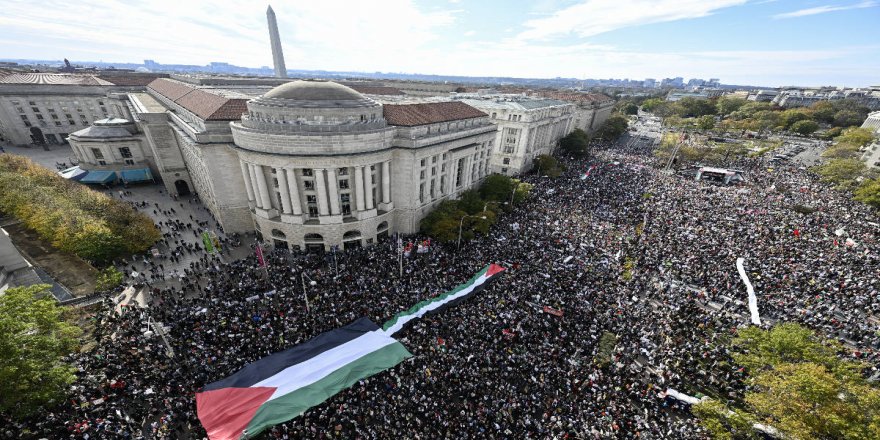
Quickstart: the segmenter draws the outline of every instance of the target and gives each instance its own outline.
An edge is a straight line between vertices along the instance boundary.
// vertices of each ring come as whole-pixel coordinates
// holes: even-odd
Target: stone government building
[[[128,94],[127,116],[132,120],[107,119],[69,136],[75,154],[89,170],[146,168],[161,178],[169,192],[183,194],[195,190],[226,231],[259,231],[265,240],[276,246],[305,249],[362,246],[394,232],[415,233],[421,220],[439,202],[478,185],[489,173],[496,128],[486,114],[461,102],[436,102],[385,106],[348,87],[327,81],[292,81],[276,87],[249,84],[207,85],[160,77],[149,84],[145,92]],[[125,145],[124,154],[119,154],[116,144]]]

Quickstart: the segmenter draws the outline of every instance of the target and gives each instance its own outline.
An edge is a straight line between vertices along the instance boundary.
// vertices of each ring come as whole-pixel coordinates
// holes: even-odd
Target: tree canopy
[[[856,200],[869,205],[877,209],[880,209],[880,177],[872,179],[867,179],[853,192]]]
[[[799,134],[803,135],[807,135],[812,133],[819,129],[819,125],[815,121],[811,120],[801,120],[791,125],[791,130]]]
[[[141,252],[147,249],[162,236],[150,218],[133,210],[129,205],[66,179],[24,157],[8,154],[0,154],[0,210],[17,218],[29,228],[37,232],[39,236],[61,250],[99,264],[108,262],[119,256]]]
[[[75,349],[81,330],[77,327],[64,321],[61,316],[62,311],[49,292],[51,286],[42,284],[32,286],[10,288],[0,296],[0,411],[21,416],[33,414],[40,408],[64,397],[68,386],[73,382],[75,369],[64,362],[63,358]]]
[[[626,117],[616,114],[608,118],[599,128],[596,132],[597,137],[608,141],[616,139],[626,131],[628,127],[628,121]]]
[[[777,430],[782,438],[795,440],[818,439],[853,439],[864,440],[880,438],[880,389],[873,386],[860,374],[866,365],[837,357],[842,348],[836,342],[823,340],[807,329],[792,323],[785,323],[768,330],[752,327],[740,330],[730,345],[732,356],[736,363],[745,367],[748,373],[746,383],[749,387],[745,395],[744,405],[725,405],[721,402],[710,399],[694,406],[693,411],[715,439],[742,439],[755,438],[755,431],[748,428],[759,422]]]
[[[587,156],[590,141],[589,136],[586,132],[578,128],[574,130],[559,140],[559,146],[562,151],[568,155],[580,158]]]
[[[820,175],[823,182],[834,184],[838,189],[847,190],[854,188],[856,184],[856,180],[866,170],[866,165],[861,161],[855,158],[841,158],[839,159],[833,159],[822,165],[816,168],[816,172]]]

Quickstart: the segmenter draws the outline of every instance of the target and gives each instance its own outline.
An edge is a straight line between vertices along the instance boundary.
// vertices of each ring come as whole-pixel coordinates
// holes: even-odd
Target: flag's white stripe
[[[743,265],[744,259],[739,257],[736,261],[737,269],[746,286],[748,295],[748,305],[751,315],[751,320],[752,324],[757,325],[761,324],[757,303],[757,299],[752,285],[745,272]]]
[[[253,387],[277,387],[270,400],[283,396],[298,389],[312,384],[320,380],[349,363],[391,344],[397,343],[397,341],[380,330],[375,330],[324,352],[312,358],[289,367],[253,385]]]
[[[469,294],[477,287],[481,285],[490,277],[487,271],[473,282],[472,284],[464,288],[455,294],[443,299],[428,304],[412,314],[398,318],[394,325],[386,330],[387,335],[391,335],[402,329],[405,324],[414,319],[420,318],[429,312],[435,310],[447,303]]]

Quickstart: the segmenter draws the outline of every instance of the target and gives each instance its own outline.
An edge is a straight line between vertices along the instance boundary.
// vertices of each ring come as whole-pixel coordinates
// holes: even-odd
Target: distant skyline
[[[276,12],[287,69],[410,73],[471,76],[610,78],[636,79],[674,77],[720,78],[723,83],[775,86],[794,85],[806,86],[829,85],[864,86],[880,84],[880,0],[442,0],[383,0],[375,3],[352,0],[281,0],[271,3],[190,0],[139,2],[116,0],[40,1],[0,0],[0,58],[85,60],[140,63],[149,58],[164,64],[207,64],[213,61],[251,67],[272,66],[265,10],[269,3]]]

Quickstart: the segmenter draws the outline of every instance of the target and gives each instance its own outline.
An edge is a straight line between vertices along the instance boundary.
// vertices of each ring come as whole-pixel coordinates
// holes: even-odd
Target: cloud
[[[529,20],[523,24],[527,29],[516,37],[522,40],[545,40],[572,34],[582,37],[588,37],[623,28],[655,23],[703,17],[723,8],[744,4],[748,0],[587,0],[557,11],[548,17]]]
[[[777,19],[792,18],[822,14],[831,12],[855,9],[871,8],[879,4],[875,1],[863,1],[863,2],[851,5],[843,6],[833,6],[827,5],[803,9],[791,12],[774,15],[773,18]]]

